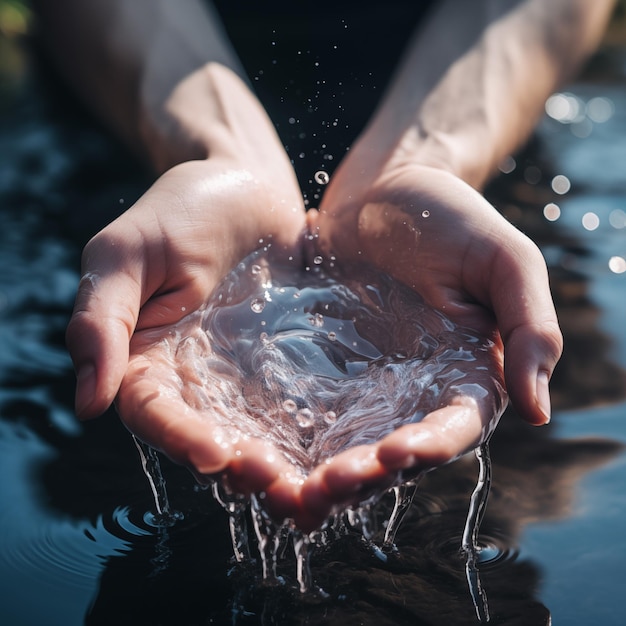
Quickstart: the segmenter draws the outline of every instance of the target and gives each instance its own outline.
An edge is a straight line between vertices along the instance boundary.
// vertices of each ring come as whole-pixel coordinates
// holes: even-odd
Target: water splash
[[[315,551],[328,546],[342,537],[358,533],[371,554],[386,564],[389,553],[400,555],[394,543],[396,535],[412,505],[419,483],[420,477],[393,487],[389,492],[393,494],[394,504],[391,514],[382,522],[385,529],[384,538],[380,546],[375,540],[380,526],[376,515],[379,498],[373,498],[362,506],[343,510],[330,517],[322,528],[311,533],[304,533],[289,523],[277,524],[267,513],[263,506],[262,497],[255,495],[248,497],[228,493],[218,481],[212,483],[212,495],[228,514],[234,559],[240,564],[255,562],[250,547],[246,518],[249,511],[256,540],[255,544],[261,565],[261,578],[265,586],[284,586],[294,579],[297,590],[306,597],[324,599],[331,597],[325,590],[316,585],[311,566],[311,557]],[[472,493],[461,541],[461,553],[465,559],[465,572],[468,589],[479,623],[490,622],[487,596],[480,577],[480,565],[498,560],[491,558],[489,548],[479,542],[478,535],[488,498],[491,482],[491,465],[488,445],[486,441],[474,451],[479,463],[479,472],[476,485]],[[156,451],[136,440],[144,468],[161,514],[170,510]],[[160,539],[157,545],[157,556],[152,560],[154,576],[169,565],[168,526],[160,526]],[[277,572],[279,563],[284,570],[286,564],[292,569],[286,579]],[[167,519],[181,519],[179,515]],[[488,554],[483,558],[483,549]]]
[[[469,368],[466,364],[484,365],[494,347],[490,340],[458,327],[427,304],[414,292],[377,272],[360,268],[353,276],[333,270],[332,276],[324,263],[314,264],[305,272],[270,264],[265,254],[256,254],[242,263],[219,287],[205,309],[184,319],[171,333],[172,370],[178,373],[184,398],[201,416],[205,414],[235,440],[241,437],[267,439],[304,478],[316,466],[350,447],[376,442],[406,423],[414,423],[474,385],[481,394],[504,400],[502,388],[480,367]],[[502,408],[494,405],[494,415]]]

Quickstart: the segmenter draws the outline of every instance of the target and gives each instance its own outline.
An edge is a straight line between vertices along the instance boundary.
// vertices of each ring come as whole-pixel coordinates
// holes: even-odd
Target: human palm
[[[320,248],[328,254],[341,250],[342,258],[349,260],[367,259],[422,295],[428,303],[458,323],[486,334],[499,332],[505,347],[505,375],[509,395],[519,413],[530,423],[543,424],[549,419],[548,380],[562,350],[562,339],[550,294],[545,263],[539,250],[531,241],[509,223],[477,192],[458,178],[443,170],[420,166],[410,165],[391,170],[358,192],[359,181],[345,181],[340,169],[336,187],[330,186],[321,206],[321,213],[308,221],[319,230]]]

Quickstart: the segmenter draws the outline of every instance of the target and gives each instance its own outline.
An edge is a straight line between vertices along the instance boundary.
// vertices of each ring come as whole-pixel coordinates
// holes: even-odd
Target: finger
[[[83,256],[83,276],[79,284],[75,305],[66,333],[66,343],[74,364],[77,380],[75,403],[76,413],[81,420],[98,416],[110,406],[118,390],[128,363],[130,338],[134,330],[139,312],[141,296],[140,278],[142,271],[138,261],[125,263],[121,255],[113,246],[103,244],[102,239],[93,239],[86,247]]]
[[[505,348],[505,378],[508,392],[512,403],[521,416],[531,424],[540,425],[549,423],[551,412],[549,389],[549,380],[562,352],[563,341],[551,295],[546,264],[538,248],[520,233],[519,245],[515,249],[503,247],[493,267],[489,287],[491,300]]]
[[[117,409],[126,427],[140,439],[152,447],[162,452],[173,461],[188,468],[198,475],[207,476],[223,471],[235,457],[231,437],[213,420],[201,416],[171,389],[166,386],[168,378],[163,379],[151,366],[150,360],[144,357],[134,357],[128,365],[128,371],[116,400]]]
[[[278,523],[283,523],[288,519],[294,519],[298,527],[309,532],[316,529],[323,521],[324,517],[318,521],[302,517],[301,496],[301,491],[303,483],[303,477],[295,472],[290,471],[281,475],[268,486],[260,496],[270,516]]]
[[[291,473],[292,467],[276,449],[271,443],[255,438],[242,438],[232,444],[233,454],[226,471],[229,484],[233,491],[244,494],[265,492],[271,485],[282,477]],[[277,485],[273,493],[277,492]]]
[[[476,402],[469,398],[457,398],[454,403],[429,414],[420,422],[401,427],[382,440],[377,447],[377,459],[388,472],[411,470],[425,471],[447,463],[475,448],[489,436],[497,421],[495,417],[491,420],[486,416],[482,415]]]
[[[339,454],[328,461],[317,466],[309,475],[303,484],[301,493],[302,503],[302,510],[296,520],[299,525],[304,525],[308,528],[318,526],[330,515],[333,507],[359,503],[381,488],[385,489],[393,484],[396,474],[381,464],[377,457],[376,445],[361,445],[349,449]]]
[[[300,489],[299,495],[300,497],[297,510],[294,516],[294,521],[297,526],[305,532],[311,532],[319,528],[330,515],[335,504],[325,485],[323,477],[323,473],[319,468],[315,468],[306,478]]]

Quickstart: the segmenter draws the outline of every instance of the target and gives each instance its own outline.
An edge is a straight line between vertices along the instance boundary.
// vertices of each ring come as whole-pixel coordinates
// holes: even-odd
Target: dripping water
[[[132,437],[139,453],[143,470],[148,480],[153,496],[156,509],[156,514],[151,515],[150,521],[152,525],[164,528],[174,525],[179,520],[183,518],[182,513],[174,511],[171,509],[166,488],[166,483],[161,470],[158,454],[154,449],[133,435]]]
[[[388,550],[393,549],[396,535],[407,513],[410,508],[417,491],[418,480],[413,480],[392,488],[395,500],[393,509],[388,520],[383,543],[383,549]]]
[[[491,484],[491,465],[488,442],[487,440],[474,451],[479,464],[479,473],[476,486],[472,493],[468,512],[463,533],[461,549],[466,559],[465,571],[469,590],[479,622],[484,623],[488,622],[490,618],[486,593],[482,585],[478,568],[478,560],[481,549],[478,540],[479,529],[485,511]]]
[[[228,514],[229,526],[229,531],[232,544],[233,554],[237,562],[241,563],[251,558],[248,536],[248,532],[246,520],[247,503],[245,498],[241,496],[229,497],[224,491],[220,483],[216,481],[212,483],[212,493],[214,498]]]
[[[380,547],[374,542],[375,528],[373,510],[376,504],[367,504],[354,508],[350,507],[330,517],[322,529],[306,535],[288,522],[278,526],[264,508],[261,499],[254,495],[249,498],[228,494],[218,481],[212,483],[212,495],[228,514],[233,553],[236,562],[241,564],[252,560],[245,514],[250,510],[261,568],[262,581],[267,585],[282,585],[286,581],[276,573],[278,560],[294,565],[296,586],[301,594],[315,594],[319,597],[328,597],[327,593],[316,585],[312,574],[311,557],[315,549],[349,533],[358,532],[373,554],[386,563],[389,551],[397,552],[395,538],[412,504],[418,488],[419,478],[393,487],[389,490],[394,497],[394,506],[386,522],[384,538]],[[487,597],[481,582],[478,564],[481,549],[478,537],[488,498],[491,482],[491,466],[488,441],[474,450],[479,466],[477,483],[471,495],[468,511],[462,534],[461,551],[465,559],[465,572],[469,592],[479,623],[486,623],[490,621]],[[139,452],[142,464],[153,494],[157,511],[154,521],[167,541],[167,528],[183,517],[171,511],[157,452],[133,436]],[[156,573],[168,565],[167,549],[161,549],[154,563]],[[288,559],[287,550],[289,543],[293,550],[293,559]]]

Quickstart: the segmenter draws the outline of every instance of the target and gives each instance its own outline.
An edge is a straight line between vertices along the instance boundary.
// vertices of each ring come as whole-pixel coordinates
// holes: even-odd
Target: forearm
[[[181,161],[217,155],[231,156],[236,150],[245,153],[260,151],[263,141],[270,147],[279,147],[273,127],[246,83],[238,61],[222,30],[217,16],[196,0],[39,0],[38,7],[43,36],[58,67],[85,101],[131,148],[149,160],[157,171],[162,171]],[[252,143],[251,135],[260,138]]]
[[[479,189],[495,171],[497,164],[527,139],[542,111],[546,98],[561,84],[570,77],[599,42],[613,5],[612,0],[454,0],[448,0],[440,5],[416,35],[394,80],[376,115],[349,158],[373,176],[390,162],[396,165],[411,164],[430,165],[447,169]]]

